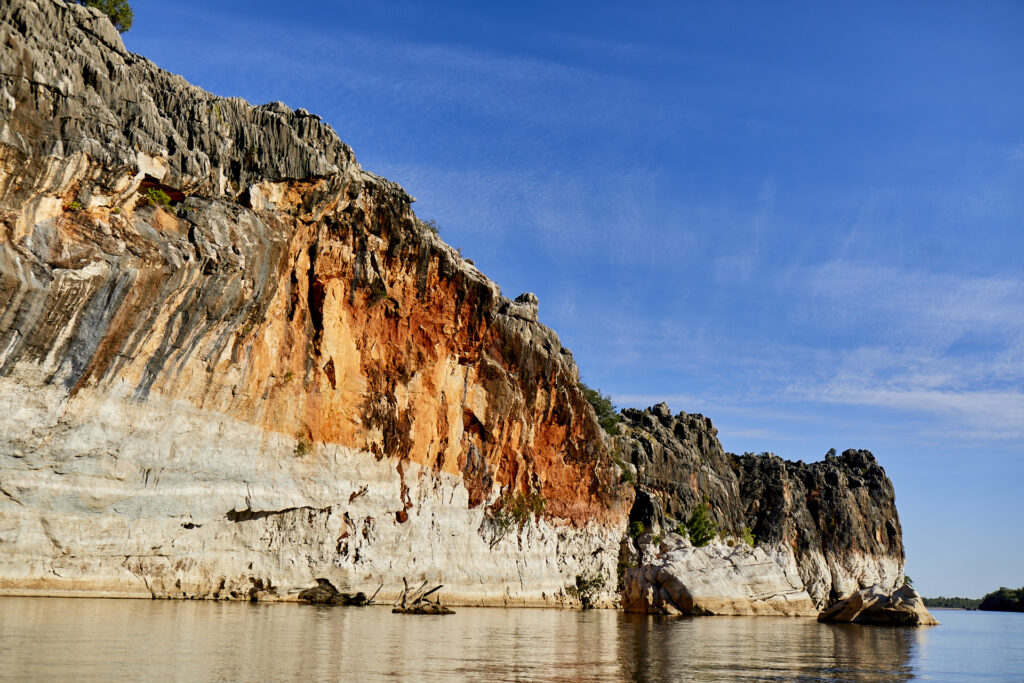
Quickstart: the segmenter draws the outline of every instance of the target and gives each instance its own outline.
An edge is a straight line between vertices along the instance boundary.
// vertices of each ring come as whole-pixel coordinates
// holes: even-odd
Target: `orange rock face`
[[[399,463],[408,461],[463,478],[470,491],[470,506],[480,505],[498,493],[528,492],[544,498],[546,514],[578,522],[618,518],[627,507],[601,431],[577,385],[577,369],[553,332],[530,318],[530,304],[517,304],[501,297],[497,287],[417,221],[404,195],[368,176],[262,184],[252,190],[263,195],[230,217],[221,203],[190,202],[194,209],[174,212],[144,204],[117,216],[104,209],[66,213],[55,221],[50,264],[66,254],[64,265],[110,264],[110,278],[93,278],[47,296],[40,325],[20,325],[30,339],[10,361],[24,361],[31,351],[50,352],[89,315],[70,315],[105,295],[112,303],[88,331],[95,351],[68,360],[81,368],[66,379],[72,391],[128,380],[137,399],[154,393],[190,402],[298,439],[303,457],[315,458],[319,444],[329,443],[367,451]],[[271,234],[246,234],[247,224],[269,227]]]

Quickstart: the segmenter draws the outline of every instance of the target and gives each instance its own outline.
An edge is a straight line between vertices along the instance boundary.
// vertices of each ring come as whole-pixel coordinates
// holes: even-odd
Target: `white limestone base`
[[[460,478],[406,463],[400,476],[396,462],[332,444],[318,444],[301,456],[293,438],[155,395],[143,402],[130,400],[128,384],[105,391],[86,389],[69,399],[61,388],[0,377],[0,594],[184,598],[287,599],[325,577],[341,590],[372,592],[383,581],[382,600],[399,593],[402,579],[445,584],[441,597],[452,604],[535,605],[572,603],[565,591],[579,574],[603,574],[613,587],[621,528],[592,525],[580,529],[558,520],[532,520],[503,532],[486,516],[484,507],[468,508],[468,493]],[[402,476],[412,505],[403,524],[395,514],[403,509]],[[607,592],[597,602],[607,604],[615,598]]]

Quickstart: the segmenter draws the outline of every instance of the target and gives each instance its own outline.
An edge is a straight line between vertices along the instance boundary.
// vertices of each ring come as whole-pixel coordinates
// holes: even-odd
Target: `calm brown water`
[[[300,605],[119,600],[0,598],[0,680],[364,681],[371,680],[559,681],[752,680],[1024,680],[1024,615],[950,611],[937,612],[944,625],[928,629],[894,629],[822,625],[803,619],[741,617],[684,619],[636,617],[612,611],[583,612],[533,609],[461,609],[451,617],[394,616],[385,608],[310,607]]]

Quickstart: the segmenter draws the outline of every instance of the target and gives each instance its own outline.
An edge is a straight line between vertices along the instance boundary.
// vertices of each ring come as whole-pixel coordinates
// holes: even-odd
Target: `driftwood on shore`
[[[395,603],[392,612],[402,614],[434,614],[439,615],[454,614],[454,611],[440,603],[439,597],[435,596],[435,602],[427,601],[427,597],[438,592],[444,585],[438,585],[431,589],[424,591],[428,581],[423,581],[417,589],[410,593],[407,580],[403,576],[403,592]]]

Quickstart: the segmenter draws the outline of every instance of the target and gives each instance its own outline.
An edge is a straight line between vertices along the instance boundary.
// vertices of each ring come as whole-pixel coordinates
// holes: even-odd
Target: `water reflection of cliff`
[[[920,659],[924,631],[819,624],[809,618],[723,617],[670,619],[629,615],[607,610],[581,612],[544,609],[459,609],[457,615],[414,617],[391,614],[389,609],[198,602],[0,598],[0,679],[25,680],[79,679],[280,680],[326,681],[341,680],[577,681],[780,680],[898,681],[912,678],[911,661]]]
[[[910,680],[913,676],[911,660],[919,630],[899,628],[870,628],[852,625],[825,625],[809,619],[734,617],[683,619],[624,616],[619,631],[620,679],[639,681],[684,680],[784,680],[893,681]]]

